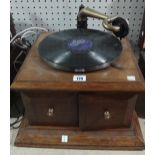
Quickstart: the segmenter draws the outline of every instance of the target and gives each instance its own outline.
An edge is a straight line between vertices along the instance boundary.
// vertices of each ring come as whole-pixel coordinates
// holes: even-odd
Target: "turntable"
[[[111,18],[93,10],[89,8],[85,8],[81,5],[79,14],[77,18],[77,29],[66,30],[48,35],[40,44],[38,48],[38,52],[43,60],[50,65],[55,68],[67,71],[78,72],[85,72],[97,70],[102,69],[111,65],[114,60],[119,57],[122,50],[122,46],[118,38],[119,37],[120,39],[128,34],[129,29],[127,23],[124,19],[119,17],[115,17]],[[87,20],[86,16],[98,18],[103,20],[103,27],[108,30],[112,31],[115,35],[97,30],[87,29]]]
[[[46,147],[63,148],[94,149],[144,149],[144,142],[135,109],[136,98],[139,93],[144,92],[144,81],[133,54],[129,41],[125,36],[129,33],[128,23],[123,18],[117,17],[111,18],[91,9],[81,6],[77,19],[77,29],[66,30],[54,33],[42,33],[32,47],[26,59],[14,81],[10,88],[20,92],[25,106],[26,113],[19,130],[15,143],[16,146]],[[103,27],[111,32],[104,32],[96,30],[87,29],[87,17],[93,17],[103,20]]]

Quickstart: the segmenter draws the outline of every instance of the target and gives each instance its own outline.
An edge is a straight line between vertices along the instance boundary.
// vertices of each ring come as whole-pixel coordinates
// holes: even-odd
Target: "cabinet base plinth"
[[[95,131],[80,131],[79,128],[69,127],[62,127],[40,126],[33,126],[29,125],[27,120],[26,118],[23,120],[16,138],[15,144],[16,146],[31,147],[38,147],[59,148],[64,148],[69,149],[67,148],[76,149],[108,149],[129,150],[138,150],[144,149],[144,142],[143,138],[136,113],[134,111],[132,122],[132,124],[130,128],[108,129],[101,130]],[[64,141],[64,137],[61,136],[65,136],[66,139]]]

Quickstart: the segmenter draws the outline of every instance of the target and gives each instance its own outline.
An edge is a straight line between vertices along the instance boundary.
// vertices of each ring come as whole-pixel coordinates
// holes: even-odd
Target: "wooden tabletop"
[[[141,73],[137,64],[132,50],[129,42],[127,38],[122,39],[123,50],[120,57],[115,62],[115,63],[123,66],[125,68],[120,69],[113,67],[109,67],[105,69],[98,71],[87,73],[85,73],[86,77],[86,82],[73,82],[73,76],[79,73],[71,73],[57,70],[46,64],[40,57],[38,53],[38,48],[39,43],[50,33],[42,33],[32,47],[24,62],[11,86],[11,89],[20,90],[57,90],[80,91],[78,90],[87,91],[123,91],[140,92],[144,91],[144,81]],[[132,78],[135,77],[135,80]]]

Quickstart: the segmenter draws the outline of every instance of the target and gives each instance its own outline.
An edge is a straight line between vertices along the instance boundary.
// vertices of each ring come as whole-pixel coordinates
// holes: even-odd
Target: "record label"
[[[90,50],[91,50],[93,44],[91,40],[87,39],[83,39],[82,38],[78,39],[73,39],[68,42],[68,46],[69,50],[75,53],[82,52],[86,52]]]

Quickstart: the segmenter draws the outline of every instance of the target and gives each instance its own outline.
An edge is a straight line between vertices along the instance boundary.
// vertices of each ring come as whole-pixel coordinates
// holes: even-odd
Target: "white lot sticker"
[[[68,141],[68,135],[62,135],[61,140],[62,143],[67,143]]]
[[[86,75],[74,75],[73,77],[73,81],[76,82],[85,82],[86,80]]]
[[[128,75],[127,78],[128,81],[136,81],[136,79],[134,75]]]

